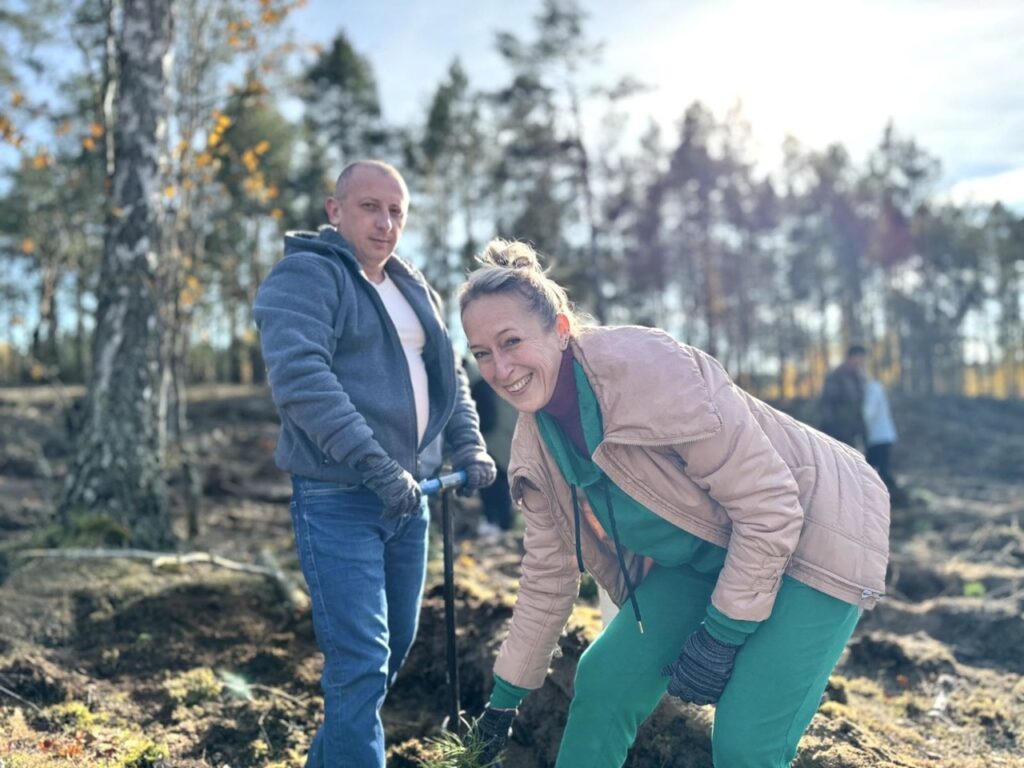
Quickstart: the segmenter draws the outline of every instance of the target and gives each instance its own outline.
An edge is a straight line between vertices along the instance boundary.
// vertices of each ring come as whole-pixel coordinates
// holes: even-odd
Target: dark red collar
[[[556,422],[578,451],[585,456],[591,455],[585,441],[579,407],[574,371],[574,360],[571,349],[567,347],[563,353],[553,393],[549,403],[541,410]]]

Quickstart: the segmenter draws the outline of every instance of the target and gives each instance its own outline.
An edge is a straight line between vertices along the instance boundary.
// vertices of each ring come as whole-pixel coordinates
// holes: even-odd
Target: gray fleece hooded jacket
[[[442,462],[442,437],[453,452],[467,450],[471,444],[485,450],[465,375],[456,361],[444,323],[440,299],[416,269],[393,254],[384,269],[409,302],[423,326],[426,338],[423,354],[429,382],[429,419],[422,441],[417,442],[414,396],[405,358],[397,332],[379,296],[362,271],[350,245],[332,227],[316,232],[292,232],[285,237],[285,255],[260,286],[253,309],[273,397],[282,425],[275,457],[278,466],[291,474],[346,484],[359,484],[360,476],[353,466],[361,459],[372,454],[388,455],[419,479],[435,474]]]

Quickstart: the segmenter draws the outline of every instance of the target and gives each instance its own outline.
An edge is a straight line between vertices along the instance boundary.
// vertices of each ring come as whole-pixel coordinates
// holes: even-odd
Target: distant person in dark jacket
[[[865,368],[867,352],[863,346],[853,345],[848,350],[844,362],[829,372],[825,379],[823,390],[820,400],[820,427],[823,432],[853,447],[864,438],[864,421],[863,408],[864,398]]]
[[[285,240],[285,255],[261,285],[254,308],[273,397],[282,422],[275,460],[294,479],[291,512],[300,563],[311,594],[314,630],[325,661],[321,681],[324,697],[324,722],[310,746],[308,768],[383,768],[385,739],[379,711],[416,634],[427,556],[428,508],[417,481],[436,473],[442,463],[442,442],[447,443],[453,468],[467,470],[469,489],[483,489],[494,480],[494,464],[486,452],[464,373],[454,356],[438,296],[415,268],[393,254],[406,222],[409,200],[406,184],[396,169],[378,161],[360,161],[345,168],[325,206],[331,226],[316,233],[290,233]]]

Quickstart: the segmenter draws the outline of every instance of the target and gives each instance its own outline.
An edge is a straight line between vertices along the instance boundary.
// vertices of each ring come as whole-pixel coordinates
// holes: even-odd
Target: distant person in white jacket
[[[870,378],[866,380],[864,388],[863,409],[865,428],[866,459],[870,465],[876,469],[888,489],[894,501],[897,497],[897,486],[890,470],[891,450],[898,437],[884,385],[877,379]]]

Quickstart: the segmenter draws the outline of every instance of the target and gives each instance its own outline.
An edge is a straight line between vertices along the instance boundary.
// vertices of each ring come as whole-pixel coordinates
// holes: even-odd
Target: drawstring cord
[[[626,584],[628,594],[638,626],[640,633],[644,633],[641,615],[633,584],[625,564],[624,557],[618,534],[613,508],[607,481],[604,485],[605,500],[609,516],[612,535],[620,568]]]
[[[570,486],[574,512],[575,534],[575,544],[577,563],[580,573],[584,573],[585,569],[582,555],[581,540],[581,529],[580,510],[577,495],[577,489],[575,485]]]
[[[632,581],[626,566],[622,549],[618,534],[609,490],[606,482],[604,487],[605,499],[609,515],[612,536],[620,569],[624,579],[628,595],[640,633],[644,633],[641,614]],[[577,489],[574,484],[570,486],[574,512],[576,553],[578,565],[580,572],[584,572],[581,543],[580,509],[578,504]]]

